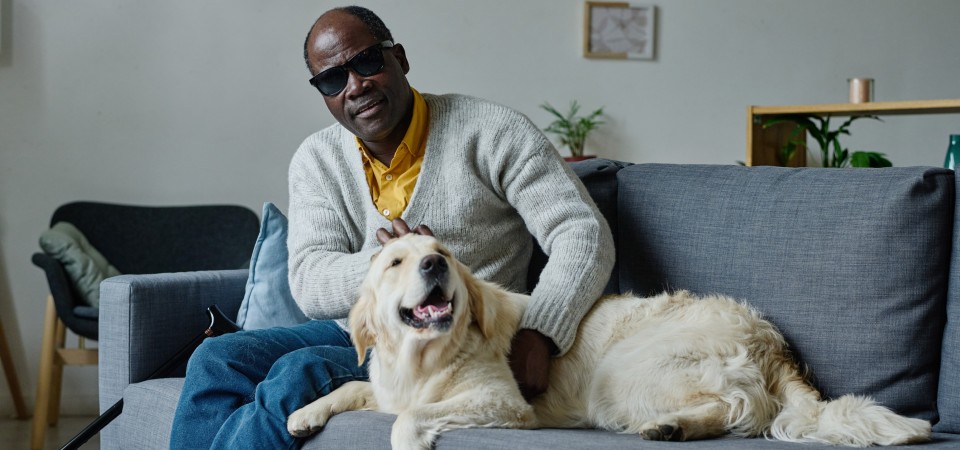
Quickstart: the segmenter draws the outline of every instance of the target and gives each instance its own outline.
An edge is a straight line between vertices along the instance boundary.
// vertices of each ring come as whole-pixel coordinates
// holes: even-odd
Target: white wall
[[[46,289],[43,274],[28,261],[53,210],[62,203],[79,199],[146,204],[239,203],[258,210],[263,201],[276,201],[286,210],[286,168],[291,155],[304,136],[333,122],[319,96],[308,84],[302,57],[302,39],[315,18],[335,3],[300,0],[277,2],[227,0],[142,2],[119,0],[0,0],[3,21],[0,57],[0,313],[28,400],[32,405]],[[379,13],[408,52],[411,84],[427,93],[459,92],[484,97],[516,108],[544,126],[549,117],[537,106],[546,100],[561,107],[576,98],[587,108],[606,107],[610,124],[588,144],[588,152],[635,162],[708,163],[728,164],[744,158],[746,105],[845,102],[848,76],[874,77],[877,100],[960,98],[960,36],[956,32],[960,3],[954,0],[734,0],[716,1],[652,0],[659,8],[658,59],[654,61],[592,61],[581,57],[583,0],[386,1],[360,2]],[[949,133],[960,133],[960,118],[955,115],[888,119],[885,123],[856,122],[851,147],[887,152],[896,165],[941,165]],[[96,411],[95,368],[67,368],[64,379],[64,412]],[[13,410],[5,386],[0,387],[0,415]]]

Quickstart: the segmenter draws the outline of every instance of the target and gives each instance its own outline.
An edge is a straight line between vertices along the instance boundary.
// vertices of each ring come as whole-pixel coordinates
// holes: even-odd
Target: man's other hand
[[[550,360],[555,348],[553,341],[538,331],[529,329],[522,329],[517,332],[512,341],[512,347],[509,357],[509,365],[524,397],[528,402],[539,395],[546,391],[548,385]]]

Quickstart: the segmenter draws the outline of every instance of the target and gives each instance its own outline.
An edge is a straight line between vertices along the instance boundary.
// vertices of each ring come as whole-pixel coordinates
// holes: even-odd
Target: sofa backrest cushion
[[[687,289],[701,294],[721,293],[749,302],[782,331],[797,358],[812,371],[813,382],[827,399],[850,393],[869,395],[900,413],[937,422],[937,394],[953,225],[954,181],[953,171],[925,168],[849,169],[797,169],[769,167],[651,165],[634,165],[619,171],[619,255],[621,289],[645,295],[665,290]]]
[[[947,323],[945,328],[941,361],[941,375],[938,393],[938,407],[940,414],[940,420],[935,426],[933,430],[939,432],[960,433],[960,232],[960,214],[955,214],[954,221],[953,253],[951,257],[951,267],[949,275],[949,286],[946,316]],[[960,207],[960,195],[957,199],[957,206]],[[960,188],[960,177],[955,181]]]

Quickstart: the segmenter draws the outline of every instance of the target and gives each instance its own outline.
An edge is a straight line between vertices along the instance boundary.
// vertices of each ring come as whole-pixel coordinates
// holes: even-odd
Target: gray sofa
[[[955,232],[956,180],[952,171],[931,168],[829,169],[683,165],[630,165],[599,159],[575,164],[574,169],[588,187],[614,231],[619,259],[607,289],[611,292],[653,293],[666,289],[685,289],[700,293],[725,293],[750,302],[780,328],[798,357],[812,371],[814,383],[827,398],[849,393],[869,395],[902,414],[929,420],[934,424],[934,441],[923,448],[960,448],[960,252],[960,233]],[[227,314],[237,314],[247,275],[243,270],[115,277],[101,286],[100,401],[102,410],[124,397],[124,413],[101,433],[103,449],[165,448],[182,378],[142,381],[149,373],[207,325],[204,309],[217,303]],[[448,432],[438,440],[438,448],[545,448],[814,448],[761,439],[725,439],[678,444],[642,441],[639,437],[592,430],[524,430],[474,429]],[[305,448],[387,448],[393,416],[371,412],[351,412],[334,417],[324,431],[305,442]],[[535,280],[541,257],[534,260],[530,278]]]

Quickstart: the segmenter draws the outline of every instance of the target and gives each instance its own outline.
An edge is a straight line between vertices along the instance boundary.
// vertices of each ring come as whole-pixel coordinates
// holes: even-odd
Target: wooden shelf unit
[[[907,101],[830,104],[822,104],[787,106],[748,106],[747,115],[746,166],[767,165],[781,165],[777,159],[776,152],[788,139],[794,127],[792,123],[785,123],[767,128],[763,127],[764,116],[769,116],[789,114],[805,114],[839,116],[872,115],[880,116],[891,115],[950,114],[960,113],[960,99],[944,99],[940,100],[929,100]],[[806,148],[800,148],[788,165],[798,167],[806,166]],[[805,143],[805,133],[797,139]]]

